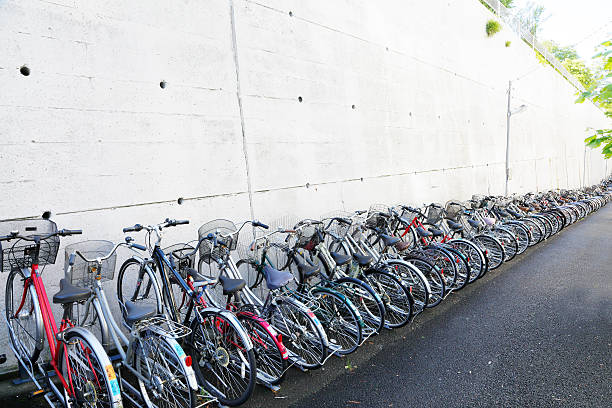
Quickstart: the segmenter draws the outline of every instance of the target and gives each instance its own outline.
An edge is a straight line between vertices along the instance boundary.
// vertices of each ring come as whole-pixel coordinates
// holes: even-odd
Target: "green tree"
[[[591,86],[596,82],[595,74],[579,57],[575,49],[571,46],[562,46],[553,41],[544,41],[543,44],[562,64],[573,76],[581,82],[584,87],[588,89]]]
[[[588,99],[602,107],[609,118],[612,118],[612,39],[602,43],[599,47],[601,51],[593,57],[601,68],[599,69],[592,85],[587,88],[585,92],[581,93],[576,102],[581,103]],[[606,159],[612,157],[612,129],[609,128],[605,129],[596,129],[595,133],[585,139],[586,145],[592,148],[598,148],[603,145],[602,152]]]

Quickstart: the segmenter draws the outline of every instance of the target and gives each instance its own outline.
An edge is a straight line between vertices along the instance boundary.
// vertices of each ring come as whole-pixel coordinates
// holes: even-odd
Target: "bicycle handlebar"
[[[4,236],[0,236],[0,241],[9,241],[13,239],[20,239],[30,241],[41,240],[45,240],[53,236],[66,236],[82,234],[82,230],[77,230],[63,229],[52,233],[44,235],[35,235],[25,236],[19,235],[19,231],[13,231],[8,235]]]

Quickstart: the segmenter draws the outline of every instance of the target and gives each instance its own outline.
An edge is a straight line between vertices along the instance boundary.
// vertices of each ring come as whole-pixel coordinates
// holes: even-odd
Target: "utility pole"
[[[510,108],[511,100],[511,91],[512,81],[509,81],[508,93],[507,112],[507,127],[506,148],[505,171],[505,196],[509,195],[508,194],[508,186],[510,173],[509,162],[509,157],[510,135],[510,124],[511,112]]]

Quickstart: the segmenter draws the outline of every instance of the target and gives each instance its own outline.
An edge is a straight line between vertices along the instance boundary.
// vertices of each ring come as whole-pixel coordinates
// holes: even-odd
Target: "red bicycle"
[[[0,231],[11,231],[6,235],[0,235],[0,249],[2,253],[0,260],[0,270],[9,273],[6,286],[5,307],[5,317],[10,335],[11,347],[16,357],[40,392],[48,388],[50,392],[45,393],[45,399],[54,407],[56,398],[65,407],[79,406],[96,407],[123,407],[119,385],[112,364],[102,346],[92,333],[81,327],[75,326],[68,314],[72,304],[87,299],[90,294],[90,289],[72,286],[64,278],[60,282],[60,291],[53,296],[53,303],[64,305],[64,314],[58,329],[41,276],[44,266],[55,262],[59,246],[59,237],[80,234],[80,230],[58,230],[55,223],[47,219],[0,223]],[[46,336],[51,360],[47,363],[40,358]],[[46,387],[41,386],[37,379],[35,367],[46,380]],[[51,379],[53,371],[57,375],[58,385]],[[2,241],[9,244],[2,248]],[[52,369],[51,374],[48,369],[49,364]]]

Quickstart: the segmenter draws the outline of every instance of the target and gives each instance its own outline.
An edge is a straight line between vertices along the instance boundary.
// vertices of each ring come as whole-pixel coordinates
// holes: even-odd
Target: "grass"
[[[495,34],[501,30],[501,26],[500,23],[494,20],[488,20],[486,24],[485,29],[487,36],[491,36]]]

